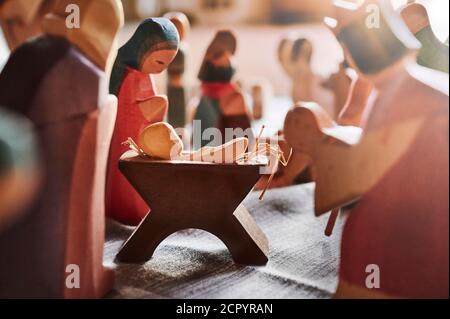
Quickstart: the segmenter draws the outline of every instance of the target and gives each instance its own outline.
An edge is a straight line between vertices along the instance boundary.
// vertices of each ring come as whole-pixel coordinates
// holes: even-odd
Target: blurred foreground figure
[[[12,225],[21,218],[28,205],[33,198],[39,183],[39,168],[38,157],[32,125],[22,117],[0,108],[0,233]]]
[[[369,0],[353,8],[336,6],[334,16],[338,24],[334,30],[349,56],[349,61],[359,74],[370,79],[377,91],[376,99],[371,107],[363,132],[345,135],[342,128],[325,119],[320,108],[313,104],[301,104],[288,114],[285,125],[286,140],[297,150],[308,153],[312,160],[316,176],[315,205],[316,214],[320,215],[336,207],[359,201],[352,210],[343,233],[340,272],[340,281],[336,297],[350,298],[374,297],[448,298],[448,256],[449,246],[448,211],[449,207],[448,104],[448,77],[439,72],[415,64],[415,53],[420,46],[403,21],[387,1]],[[381,7],[380,28],[367,28],[366,19],[371,13],[365,9],[371,4]],[[305,141],[304,136],[316,136]]]
[[[108,74],[115,54],[116,35],[123,22],[123,13],[120,0],[59,0],[43,24],[44,35],[23,44],[12,53],[0,76],[0,104],[29,118],[34,125],[43,166],[43,184],[36,199],[24,218],[0,235],[0,298],[96,298],[104,296],[113,286],[113,272],[103,266],[105,181],[107,157],[114,125],[117,99],[107,93]],[[67,29],[66,25],[67,7],[72,4],[79,6],[81,13],[80,28]]]

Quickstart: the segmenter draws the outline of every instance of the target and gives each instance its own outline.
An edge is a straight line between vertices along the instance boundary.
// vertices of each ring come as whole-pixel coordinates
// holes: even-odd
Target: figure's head
[[[41,19],[51,8],[55,0],[0,0],[0,19],[4,35],[10,49],[13,50],[29,38],[39,35],[42,31],[41,26]]]
[[[233,58],[236,52],[237,44],[237,40],[231,31],[225,30],[218,32],[207,50],[198,76],[201,81],[208,82],[227,82],[231,80],[235,72]]]
[[[292,44],[292,39],[291,39],[287,37],[281,40],[278,47],[278,59],[282,66],[284,67],[289,64],[290,64],[291,60]]]
[[[367,0],[353,1],[342,0],[334,2],[334,10],[330,17],[335,25],[328,24],[330,28],[334,33],[343,47],[347,59],[350,65],[364,75],[375,75],[391,65],[407,56],[412,54],[420,48],[420,44],[409,31],[404,22],[388,0]]]
[[[9,20],[14,20],[23,24],[26,25],[30,24],[33,21],[40,11],[45,2],[50,2],[43,0],[0,0],[0,19],[8,21]]]
[[[114,60],[116,52],[117,42],[116,36],[119,30],[123,25],[124,21],[122,4],[120,0],[57,0],[56,4],[50,13],[45,17],[43,25],[44,32],[50,35],[63,37],[73,44],[79,49],[95,64],[103,70],[108,70]],[[79,18],[79,28],[75,27]]]
[[[291,57],[291,62],[296,62],[300,61],[305,62],[310,65],[313,51],[312,43],[307,39],[303,38],[299,38],[293,42],[292,47],[291,54],[290,59]]]
[[[139,146],[149,156],[165,160],[168,160],[179,157],[183,151],[183,143],[173,127],[169,124],[164,122],[159,122],[148,126],[143,130],[139,137]]]
[[[184,41],[190,31],[190,23],[188,18],[184,13],[180,12],[169,12],[164,15],[165,16],[163,17],[168,19],[174,24],[177,29],[178,33],[179,33],[180,41]]]
[[[142,22],[128,42],[119,50],[119,57],[122,63],[129,67],[140,71],[147,74],[158,74],[165,70],[173,60],[177,53],[179,45],[179,34],[174,24],[168,18],[151,18]]]

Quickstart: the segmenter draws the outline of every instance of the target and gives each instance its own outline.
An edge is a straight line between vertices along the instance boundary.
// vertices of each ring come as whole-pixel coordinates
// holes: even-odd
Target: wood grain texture
[[[260,165],[213,164],[207,163],[158,161],[134,157],[134,153],[126,153],[122,158],[119,165],[122,172],[145,200],[153,208],[123,246],[117,256],[118,261],[137,263],[144,262],[151,258],[155,250],[164,239],[175,232],[191,228],[205,230],[215,235],[224,242],[237,263],[260,265],[267,263],[268,259],[268,242],[266,237],[245,208],[240,204],[253,187],[259,177]]]

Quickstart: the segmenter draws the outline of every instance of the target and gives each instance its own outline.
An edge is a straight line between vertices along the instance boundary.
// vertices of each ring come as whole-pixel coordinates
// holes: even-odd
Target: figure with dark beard
[[[237,137],[247,137],[251,140],[253,136],[250,129],[251,125],[250,119],[243,95],[232,81],[235,71],[232,60],[236,50],[237,42],[235,36],[229,31],[219,31],[208,48],[198,76],[202,83],[202,97],[195,113],[194,119],[193,134],[194,148],[206,146],[217,146],[227,142]],[[221,133],[220,138],[207,129],[216,127]],[[235,129],[243,129],[230,134],[226,134],[226,128]]]

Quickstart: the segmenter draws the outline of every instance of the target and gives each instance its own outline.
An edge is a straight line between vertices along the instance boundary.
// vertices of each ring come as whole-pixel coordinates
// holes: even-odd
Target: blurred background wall
[[[342,59],[342,53],[339,46],[331,34],[316,17],[317,12],[320,8],[317,0],[122,0],[126,13],[127,23],[120,35],[120,44],[125,43],[129,38],[141,19],[154,16],[159,16],[168,11],[184,11],[190,18],[193,25],[192,31],[186,40],[190,46],[190,54],[188,58],[187,75],[187,81],[192,89],[191,95],[195,95],[197,80],[196,76],[205,51],[216,30],[222,28],[229,28],[234,31],[238,39],[239,44],[236,60],[238,67],[237,77],[245,84],[256,79],[263,79],[269,82],[273,88],[274,93],[278,95],[290,95],[291,83],[279,65],[277,58],[277,50],[279,42],[283,36],[290,32],[309,38],[313,42],[314,50],[312,65],[315,72],[320,76],[325,77],[337,70],[338,64]],[[449,0],[418,0],[428,8],[433,29],[440,40],[444,41],[448,38],[449,30]],[[9,53],[5,43],[0,32],[0,69],[6,60]],[[165,92],[165,75],[157,76],[157,84],[161,92]],[[405,4],[408,0],[391,0],[396,8]]]

